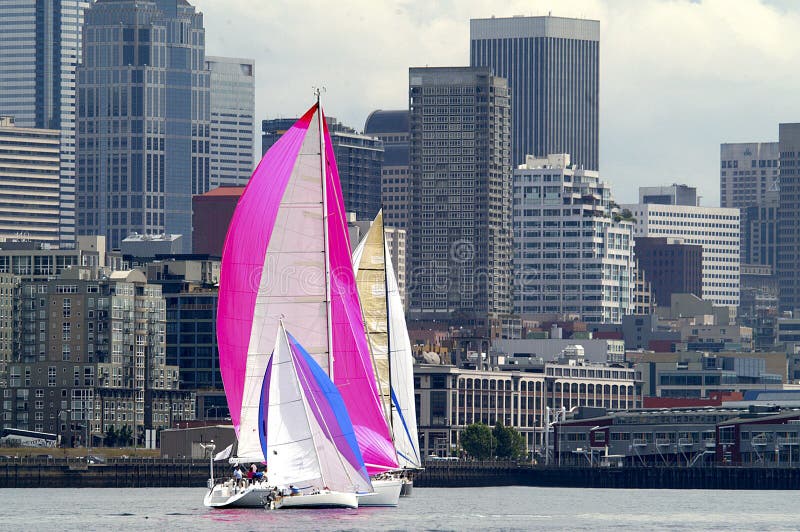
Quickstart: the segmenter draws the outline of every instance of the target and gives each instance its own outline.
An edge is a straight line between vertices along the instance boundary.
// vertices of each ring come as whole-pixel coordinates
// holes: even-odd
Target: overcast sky
[[[600,170],[619,202],[636,202],[638,185],[685,183],[697,186],[706,206],[719,204],[719,144],[723,142],[777,141],[778,123],[800,121],[800,4],[791,1],[727,0],[704,1],[598,0],[505,1],[479,0],[403,1],[369,0],[314,1],[310,0],[190,0],[205,16],[206,54],[256,59],[256,119],[298,116],[313,103],[312,86],[325,85],[325,112],[360,131],[371,110],[407,108],[408,67],[413,66],[460,66],[469,64],[469,19],[494,16],[547,15],[597,19],[601,22],[600,113]]]

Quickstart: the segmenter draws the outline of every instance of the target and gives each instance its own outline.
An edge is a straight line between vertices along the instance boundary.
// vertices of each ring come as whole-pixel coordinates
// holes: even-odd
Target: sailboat
[[[266,457],[269,465],[269,483],[265,480],[258,484],[266,484],[267,494],[261,494],[259,505],[268,505],[270,509],[291,508],[356,508],[358,504],[356,492],[369,488],[370,483],[348,414],[340,394],[327,375],[295,338],[287,332],[281,322],[273,352],[268,361],[259,396],[259,425],[254,436],[251,431],[244,432],[240,441],[257,437],[261,448],[261,456]],[[232,505],[231,499],[254,499],[257,494],[255,490],[248,490],[235,481],[222,484],[216,489],[210,490],[206,497],[206,506]]]
[[[353,271],[343,198],[329,132],[318,101],[273,145],[260,162],[239,201],[230,224],[222,258],[217,329],[221,372],[231,417],[238,439],[238,461],[266,462],[271,471],[273,457],[264,457],[257,433],[260,422],[260,396],[264,377],[282,322],[336,385],[351,419],[358,447],[370,475],[397,468],[397,457],[379,400]],[[358,487],[359,492],[372,493],[370,483]]]
[[[356,270],[356,280],[362,305],[369,342],[371,348],[379,398],[385,414],[389,422],[400,468],[395,478],[399,478],[406,495],[410,495],[412,484],[409,471],[420,469],[421,463],[418,440],[413,383],[413,358],[399,289],[386,240],[382,212],[379,212],[367,233],[353,252],[353,263]]]

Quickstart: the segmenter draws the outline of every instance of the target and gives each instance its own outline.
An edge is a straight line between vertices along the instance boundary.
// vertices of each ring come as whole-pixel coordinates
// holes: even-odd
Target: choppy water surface
[[[800,526],[795,506],[799,493],[786,491],[613,490],[509,487],[505,488],[429,489],[415,488],[414,497],[401,499],[399,508],[364,508],[357,510],[301,510],[269,512],[265,510],[208,510],[202,504],[204,489],[0,489],[0,530],[224,530],[228,531],[273,530],[540,530],[603,530],[624,528],[630,530],[797,530]]]

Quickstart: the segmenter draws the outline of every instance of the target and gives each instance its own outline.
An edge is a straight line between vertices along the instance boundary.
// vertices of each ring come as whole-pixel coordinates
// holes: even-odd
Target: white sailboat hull
[[[214,508],[256,508],[263,507],[266,502],[268,494],[274,489],[265,483],[259,483],[246,487],[237,487],[233,482],[227,482],[222,484],[218,484],[208,491],[204,498],[204,506]]]
[[[312,494],[303,494],[283,496],[278,498],[274,502],[267,504],[267,509],[303,509],[326,508],[358,508],[358,499],[355,493],[349,493],[330,491],[321,491],[323,492]]]
[[[373,493],[363,493],[358,494],[358,503],[360,507],[373,506],[397,506],[399,502],[400,493],[402,489],[403,481],[400,479],[389,479],[385,480],[373,480],[372,484],[374,491]]]

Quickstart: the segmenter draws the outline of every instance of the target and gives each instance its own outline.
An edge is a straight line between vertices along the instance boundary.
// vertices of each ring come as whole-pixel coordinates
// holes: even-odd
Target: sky
[[[369,113],[376,109],[407,109],[408,68],[422,66],[463,66],[469,64],[469,18],[547,15],[595,19],[601,23],[600,66],[600,173],[619,203],[638,201],[638,186],[683,183],[698,187],[702,205],[719,206],[719,143],[777,141],[779,122],[800,122],[800,3],[789,0],[715,0],[711,1],[657,0],[522,0],[448,0],[408,1],[372,0],[190,0],[205,16],[206,54],[255,59],[257,123],[266,118],[299,116],[314,102],[313,87],[324,86],[323,103],[327,114],[360,131]]]

